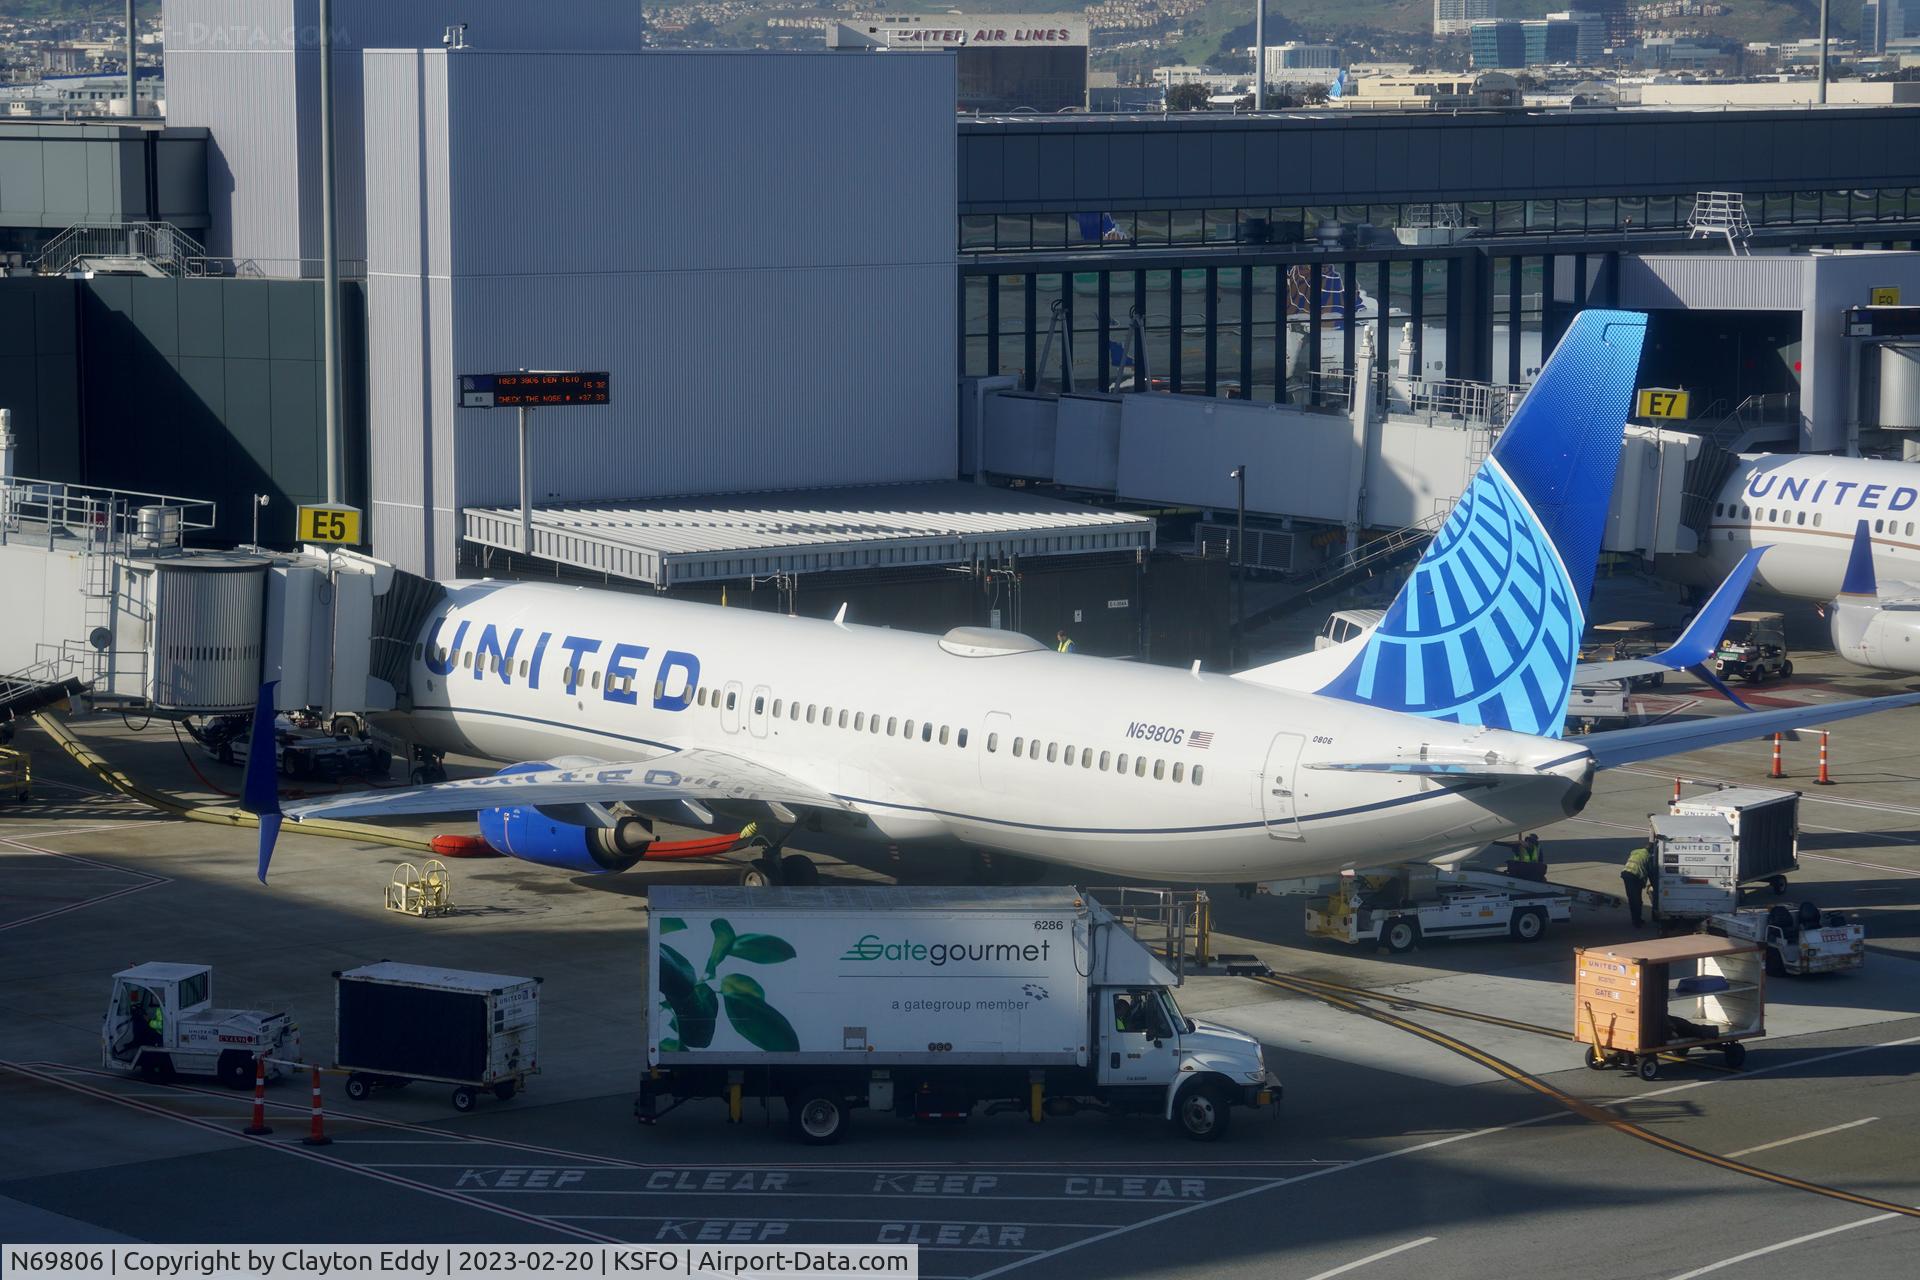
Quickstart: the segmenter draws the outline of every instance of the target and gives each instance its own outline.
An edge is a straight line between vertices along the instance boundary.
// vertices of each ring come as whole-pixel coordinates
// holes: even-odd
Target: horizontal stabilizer
[[[1682,722],[1672,722],[1594,733],[1580,740],[1600,767],[1614,767],[1735,742],[1755,740],[1785,730],[1828,723],[1920,703],[1920,693],[1909,693],[1826,705],[1762,710]]]

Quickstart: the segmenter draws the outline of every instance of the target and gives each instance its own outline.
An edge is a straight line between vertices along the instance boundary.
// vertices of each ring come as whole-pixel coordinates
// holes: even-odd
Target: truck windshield
[[[1171,989],[1161,988],[1159,994],[1169,1028],[1177,1032],[1185,1029],[1186,1020],[1175,999]]]
[[[208,1000],[210,974],[204,971],[181,980],[177,990],[178,1008],[182,1010],[190,1009]]]

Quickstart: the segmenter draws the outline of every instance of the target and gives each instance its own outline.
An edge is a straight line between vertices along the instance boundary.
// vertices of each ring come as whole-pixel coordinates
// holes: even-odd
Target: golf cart
[[[1661,651],[1666,645],[1656,637],[1657,625],[1649,621],[1624,620],[1594,625],[1589,628],[1579,652],[1579,662],[1594,663],[1644,658]],[[1636,691],[1643,688],[1657,688],[1663,685],[1665,673],[1661,671],[1626,677],[1627,691]]]
[[[1742,679],[1754,685],[1771,678],[1789,678],[1794,670],[1787,653],[1783,614],[1775,612],[1744,612],[1733,615],[1713,660],[1714,672],[1724,680]]]

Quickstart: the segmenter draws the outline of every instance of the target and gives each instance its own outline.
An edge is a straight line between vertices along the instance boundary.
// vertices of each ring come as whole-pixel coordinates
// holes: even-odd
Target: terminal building
[[[557,26],[466,3],[415,6],[338,59],[344,500],[367,509],[370,553],[420,578],[536,574],[827,614],[851,599],[857,615],[915,626],[1000,623],[1043,635],[1070,626],[1088,651],[1221,660],[1236,465],[1248,469],[1246,559],[1295,578],[1318,574],[1376,534],[1432,525],[1578,309],[1619,305],[1653,312],[1642,382],[1691,390],[1695,431],[1722,444],[1839,450],[1870,429],[1871,355],[1845,327],[1851,308],[1920,296],[1919,106],[1460,113],[1328,110],[1225,116],[959,115],[961,58],[628,49],[618,25],[588,54]],[[12,410],[11,476],[40,483],[209,498],[207,541],[290,543],[293,507],[326,491],[317,181],[306,44],[249,56],[185,39],[169,49],[169,96],[188,120],[0,125],[0,229],[21,264],[0,282],[0,406]],[[522,469],[514,414],[459,405],[461,376],[525,368],[608,370],[612,403],[533,411]],[[213,0],[171,0],[168,22],[213,24]],[[441,43],[452,22],[468,22],[464,48]]]
[[[827,47],[843,51],[952,53],[956,63],[956,101],[960,112],[1039,112],[1083,111],[1088,107],[1090,26],[1086,17],[1061,14],[898,14],[862,15],[831,21],[827,28]]]

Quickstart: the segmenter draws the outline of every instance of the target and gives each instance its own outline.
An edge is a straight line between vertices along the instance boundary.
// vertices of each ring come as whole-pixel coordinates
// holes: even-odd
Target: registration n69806
[[[1186,730],[1182,728],[1142,722],[1130,722],[1125,733],[1128,738],[1164,743],[1170,745],[1181,745],[1186,735]]]

